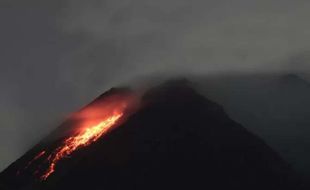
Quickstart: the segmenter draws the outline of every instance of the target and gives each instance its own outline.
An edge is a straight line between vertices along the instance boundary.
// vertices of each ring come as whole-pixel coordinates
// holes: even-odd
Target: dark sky
[[[239,73],[292,72],[306,75],[310,73],[310,21],[310,0],[304,0],[176,0],[65,0],[0,0],[0,83],[1,87],[0,100],[0,170],[7,166],[48,132],[68,114],[88,102],[111,86],[126,82],[137,76],[158,73],[173,75],[188,73],[202,75],[224,73]]]

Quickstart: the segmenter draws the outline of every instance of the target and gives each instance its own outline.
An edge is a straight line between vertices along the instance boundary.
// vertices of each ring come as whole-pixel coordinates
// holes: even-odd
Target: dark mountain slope
[[[217,102],[223,106],[232,119],[239,122],[249,130],[263,139],[297,170],[310,178],[310,145],[310,97],[310,84],[298,76],[293,74],[281,75],[272,74],[266,75],[237,75],[193,78],[195,88],[205,96]]]
[[[21,184],[14,189],[157,189],[250,189],[255,190],[268,189],[272,190],[301,189],[300,184],[294,172],[278,155],[261,140],[247,131],[242,126],[230,119],[219,105],[206,99],[191,89],[185,81],[170,82],[148,91],[142,99],[142,107],[120,126],[90,146],[76,153],[59,164],[56,171],[48,180],[43,182],[35,181],[27,184],[25,179],[13,177],[14,164],[2,173],[1,180],[3,184]]]

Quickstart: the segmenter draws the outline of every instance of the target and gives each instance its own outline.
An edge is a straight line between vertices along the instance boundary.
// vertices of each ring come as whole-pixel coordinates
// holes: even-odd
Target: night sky
[[[126,83],[140,76],[156,75],[158,73],[168,76],[177,76],[186,74],[203,76],[224,74],[295,73],[309,81],[310,71],[310,0],[190,0],[87,0],[26,0],[0,0],[0,83],[1,87],[0,102],[0,171],[6,167],[20,156],[60,123],[68,114],[85,104],[111,87]]]

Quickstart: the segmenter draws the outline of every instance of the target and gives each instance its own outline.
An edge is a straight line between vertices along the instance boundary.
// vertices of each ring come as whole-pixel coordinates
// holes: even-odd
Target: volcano
[[[303,185],[298,176],[280,156],[258,137],[252,134],[239,124],[231,119],[218,104],[207,99],[191,88],[190,82],[184,80],[170,81],[150,89],[140,97],[130,90],[126,89],[111,89],[71,116],[58,128],[0,174],[0,187],[5,190],[52,189],[60,190],[65,189],[161,189],[209,189],[274,190],[303,189]]]

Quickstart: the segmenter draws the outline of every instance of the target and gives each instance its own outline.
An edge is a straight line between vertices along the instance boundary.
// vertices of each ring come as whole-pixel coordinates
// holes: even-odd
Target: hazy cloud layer
[[[69,112],[88,102],[109,87],[125,82],[136,76],[158,73],[175,75],[185,73],[204,74],[226,72],[285,72],[290,71],[305,74],[309,73],[310,29],[309,18],[310,2],[306,0],[191,0],[108,0],[104,1],[94,0],[84,1],[80,0],[22,1],[1,1],[0,20],[3,24],[0,31],[0,60],[1,64],[0,75],[2,91],[0,95],[0,135],[0,149],[1,153],[0,170],[15,159],[47,132]]]

